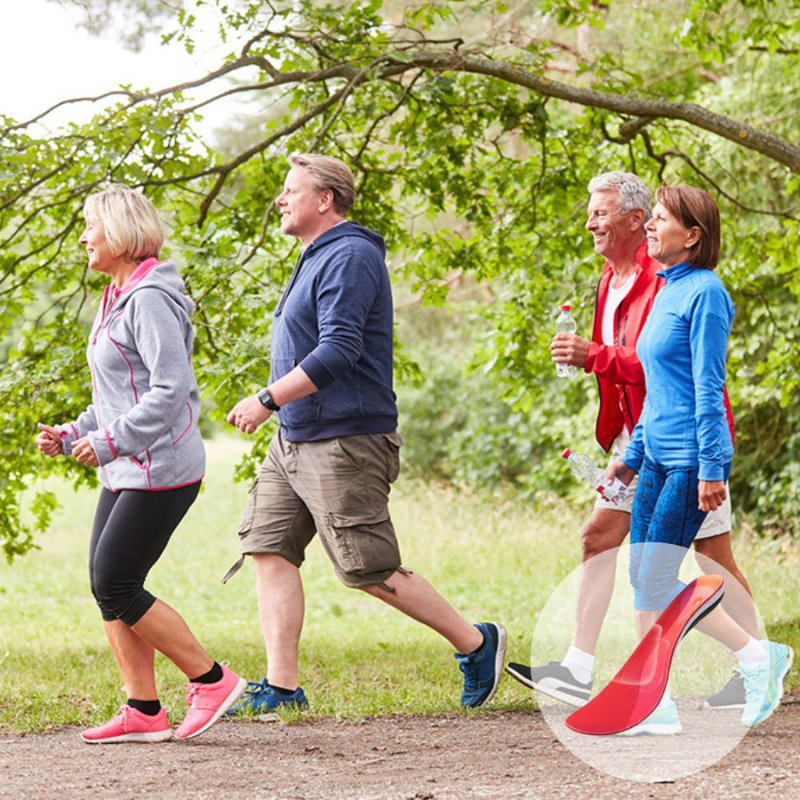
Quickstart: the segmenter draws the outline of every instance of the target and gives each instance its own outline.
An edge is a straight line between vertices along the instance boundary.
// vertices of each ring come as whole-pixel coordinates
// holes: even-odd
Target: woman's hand
[[[720,507],[726,498],[727,494],[724,481],[710,481],[698,480],[698,493],[699,509],[706,512],[713,511]]]
[[[37,423],[40,432],[35,441],[38,448],[43,454],[49,457],[53,457],[63,454],[63,443],[58,432],[54,427],[41,423]]]
[[[75,441],[72,447],[72,454],[78,462],[93,467],[98,467],[99,463],[96,454],[91,445],[88,438],[84,437]]]
[[[623,483],[628,486],[636,474],[636,472],[624,462],[620,460],[616,460],[610,464],[606,471],[606,477],[605,481],[607,485],[611,484],[614,478],[618,478]]]

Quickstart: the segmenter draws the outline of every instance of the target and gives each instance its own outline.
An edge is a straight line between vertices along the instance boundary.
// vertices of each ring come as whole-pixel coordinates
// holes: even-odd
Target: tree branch
[[[485,75],[530,89],[543,96],[556,98],[584,106],[604,109],[629,116],[654,119],[661,118],[685,121],[696,127],[716,134],[740,146],[760,153],[788,167],[795,173],[800,174],[800,147],[780,138],[692,103],[674,101],[661,98],[649,98],[618,94],[570,85],[549,79],[516,65],[472,55],[436,55],[422,52],[414,55],[401,65],[390,64],[382,71],[383,75],[394,74],[401,68],[425,67],[441,71],[450,71]]]

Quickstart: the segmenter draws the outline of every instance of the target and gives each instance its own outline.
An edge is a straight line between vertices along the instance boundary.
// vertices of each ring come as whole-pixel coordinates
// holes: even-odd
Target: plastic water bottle
[[[555,328],[555,333],[575,333],[577,329],[576,321],[571,314],[571,308],[570,304],[565,304],[560,306],[561,312],[556,321]],[[556,363],[557,377],[563,378],[574,376],[577,372],[577,367],[563,363]]]
[[[574,453],[569,449],[565,449],[562,455],[567,461],[576,477],[586,480],[592,485],[594,489],[606,499],[616,505],[620,504],[626,496],[628,487],[618,477],[610,484],[606,485],[606,470],[597,466],[589,456],[579,453]]]

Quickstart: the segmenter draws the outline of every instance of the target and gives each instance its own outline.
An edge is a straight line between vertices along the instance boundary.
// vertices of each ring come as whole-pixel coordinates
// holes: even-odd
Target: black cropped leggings
[[[104,488],[101,493],[95,516],[90,546],[89,564],[91,589],[105,621],[120,620],[130,626],[139,621],[157,599],[144,588],[144,582],[150,570],[163,553],[174,531],[198,495],[200,482],[185,487],[161,491],[124,490],[112,492]]]

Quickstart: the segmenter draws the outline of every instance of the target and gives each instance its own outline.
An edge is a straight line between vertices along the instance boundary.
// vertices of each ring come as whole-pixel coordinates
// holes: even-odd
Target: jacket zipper
[[[275,316],[281,316],[286,301],[298,278],[302,264],[308,251],[314,245],[310,245],[309,248],[304,249],[296,261],[294,268],[289,281],[276,310]]]
[[[618,342],[619,346],[626,346],[626,339],[627,323],[629,315],[626,313],[624,320],[619,324],[618,322]],[[622,384],[622,394],[631,428],[631,434],[633,430],[633,416],[631,407],[626,388]],[[621,314],[621,306],[617,308],[619,316]]]

